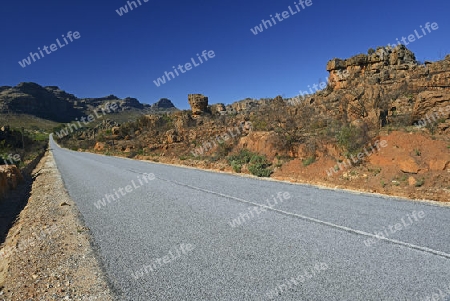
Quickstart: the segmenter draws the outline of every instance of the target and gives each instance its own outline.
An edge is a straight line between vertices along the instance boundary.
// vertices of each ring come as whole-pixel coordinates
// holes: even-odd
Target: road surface
[[[357,300],[450,300],[450,208],[428,203],[339,191],[192,169],[77,152],[61,149],[51,140],[51,148],[69,194],[76,203],[86,224],[90,229],[108,278],[122,300]]]

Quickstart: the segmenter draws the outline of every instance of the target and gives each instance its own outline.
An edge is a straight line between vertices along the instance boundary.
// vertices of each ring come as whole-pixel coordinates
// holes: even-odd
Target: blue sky
[[[386,45],[413,33],[428,22],[436,22],[440,28],[407,46],[415,53],[418,60],[438,60],[450,52],[450,2],[446,0],[411,1],[311,0],[313,4],[299,12],[256,35],[249,30],[260,24],[262,19],[269,20],[269,15],[289,11],[289,5],[295,13],[295,0],[229,0],[225,1],[197,0],[188,1],[174,0],[140,0],[138,7],[120,16],[115,10],[127,5],[127,1],[119,0],[100,1],[94,0],[16,0],[2,3],[2,17],[0,21],[0,33],[2,37],[0,85],[16,85],[20,82],[35,82],[42,85],[55,85],[79,97],[98,97],[114,94],[121,98],[129,96],[151,104],[164,97],[171,99],[178,108],[188,109],[187,97],[188,93],[201,93],[209,97],[211,103],[229,103],[249,97],[254,98],[282,96],[292,97],[328,76],[325,69],[327,61],[335,57],[346,58],[359,53],[367,53],[368,48]],[[166,72],[173,71],[172,66],[185,65],[203,51],[213,50],[216,56],[158,87],[152,82]],[[18,63],[43,46],[55,43],[58,37],[64,46],[23,68]],[[80,38],[65,44],[61,38],[70,31],[80,33]]]

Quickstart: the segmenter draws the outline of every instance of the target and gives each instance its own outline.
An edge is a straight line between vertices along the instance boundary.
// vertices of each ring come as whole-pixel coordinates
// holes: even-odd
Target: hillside
[[[311,85],[298,98],[284,99],[279,96],[273,99],[248,99],[229,105],[219,104],[209,105],[208,97],[196,94],[189,95],[188,100],[192,110],[159,115],[148,115],[136,121],[120,125],[104,126],[93,134],[78,132],[61,142],[74,149],[82,148],[103,153],[228,171],[252,173],[259,176],[270,176],[291,181],[308,182],[330,186],[337,186],[412,197],[448,201],[450,189],[450,138],[450,54],[443,61],[419,63],[412,52],[402,45],[395,47],[380,47],[347,59],[332,59],[325,65],[330,77],[326,81]]]
[[[56,86],[51,86],[43,87],[38,84],[29,82],[27,83],[19,83],[16,87],[6,86],[0,87],[0,116],[3,124],[5,119],[10,118],[14,120],[14,115],[25,121],[23,126],[27,126],[28,117],[36,120],[41,118],[44,127],[47,122],[64,123],[74,122],[76,118],[88,115],[95,111],[99,111],[103,107],[108,104],[112,105],[116,104],[119,109],[113,114],[112,118],[120,122],[131,120],[136,118],[146,112],[172,111],[177,110],[169,99],[164,99],[161,100],[152,105],[144,104],[140,103],[136,98],[128,98],[121,99],[113,95],[97,98],[79,98],[72,94],[68,93]]]

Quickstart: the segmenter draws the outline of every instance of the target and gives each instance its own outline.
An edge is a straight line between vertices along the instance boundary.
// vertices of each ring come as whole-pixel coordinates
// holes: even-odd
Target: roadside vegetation
[[[48,144],[48,133],[38,130],[30,130],[22,128],[14,128],[7,126],[3,126],[0,130],[0,165],[15,165],[20,168],[25,167],[27,163],[33,160],[41,154],[46,148]]]

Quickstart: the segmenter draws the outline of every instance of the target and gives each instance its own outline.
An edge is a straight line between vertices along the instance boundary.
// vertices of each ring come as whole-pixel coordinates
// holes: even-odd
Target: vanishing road
[[[418,300],[450,300],[450,208],[426,203],[325,189],[211,172],[77,152],[61,149],[51,140],[51,148],[69,194],[77,204],[86,224],[90,229],[108,278],[119,295],[118,300],[327,300]]]

